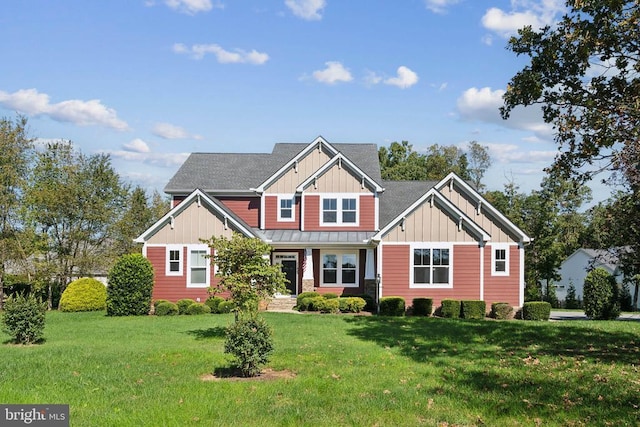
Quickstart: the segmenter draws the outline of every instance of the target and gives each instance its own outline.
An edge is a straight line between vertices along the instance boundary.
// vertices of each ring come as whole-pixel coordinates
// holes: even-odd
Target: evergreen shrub
[[[296,308],[302,311],[305,309],[300,309],[301,303],[303,299],[311,297],[315,297],[321,295],[316,292],[303,292],[299,294],[298,294],[296,298]]]
[[[314,311],[319,311],[323,313],[336,313],[340,312],[340,304],[338,298],[319,298],[313,302]]]
[[[463,319],[484,319],[486,314],[486,305],[485,301],[479,300],[461,300],[461,309],[460,314]]]
[[[441,301],[441,308],[440,313],[442,317],[449,318],[459,318],[461,310],[461,300],[445,299]]]
[[[221,297],[215,296],[213,296],[208,298],[205,302],[205,303],[210,309],[213,314],[219,313],[218,308],[219,310],[219,304],[225,300]]]
[[[186,314],[187,310],[189,306],[196,303],[196,301],[192,299],[188,298],[184,298],[177,301],[177,305],[179,309],[179,314],[182,315]]]
[[[59,309],[64,312],[98,311],[106,308],[107,289],[103,283],[94,278],[84,277],[76,280],[70,283],[62,294],[59,304]]]
[[[510,319],[513,315],[514,309],[510,304],[502,302],[492,303],[491,308],[490,317],[500,320]]]
[[[387,297],[380,298],[380,310],[379,314],[386,316],[404,316],[406,307],[404,298],[395,296],[391,296]]]
[[[362,298],[358,297],[340,297],[339,300],[339,308],[341,312],[350,313],[358,313],[362,311],[366,305],[366,301]]]
[[[20,294],[9,297],[5,302],[2,320],[3,330],[12,337],[13,341],[18,344],[31,344],[39,342],[43,338],[46,316],[47,306],[46,302],[41,302],[32,295],[24,296]]]
[[[197,303],[196,301],[196,303],[189,305],[186,310],[185,314],[190,315],[196,315],[207,314],[211,313],[211,310],[209,306],[203,303]]]
[[[155,315],[160,316],[171,316],[178,315],[179,311],[178,305],[168,301],[164,301],[166,302],[161,302],[156,306],[155,311]]]
[[[537,320],[544,321],[549,320],[552,306],[549,302],[543,301],[531,301],[529,302],[525,302],[522,308],[522,318],[525,320]]]
[[[268,362],[269,356],[273,348],[272,330],[263,319],[257,317],[253,318],[241,318],[227,327],[224,348],[224,352],[234,356],[236,365],[240,370],[243,376],[248,377],[257,376],[260,372],[262,367]]]
[[[584,310],[587,317],[596,320],[612,320],[617,318],[620,314],[619,293],[618,286],[613,276],[603,268],[596,268],[589,272],[586,277],[584,283]]]
[[[137,253],[122,256],[117,260],[115,264],[108,273],[108,281],[106,305],[107,311],[107,315],[112,316],[145,315],[149,314],[151,306],[152,293],[154,282],[154,274],[152,264],[141,254]]]
[[[232,300],[224,300],[218,304],[218,313],[222,314],[231,313],[232,311],[235,307],[235,302]]]
[[[426,298],[420,297],[418,298],[414,298],[412,302],[412,309],[413,307],[412,314],[415,316],[431,316],[433,308],[433,298]]]

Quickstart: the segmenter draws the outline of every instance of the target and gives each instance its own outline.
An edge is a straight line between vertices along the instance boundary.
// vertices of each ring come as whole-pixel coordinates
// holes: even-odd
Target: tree
[[[618,286],[614,277],[603,268],[595,268],[588,273],[584,282],[584,307],[585,313],[589,318],[597,320],[609,320],[616,319],[619,315],[620,311]]]
[[[0,312],[3,308],[4,296],[4,278],[8,262],[16,259],[25,258],[18,237],[21,227],[19,215],[23,190],[32,153],[32,141],[27,135],[27,119],[21,116],[12,121],[6,118],[0,119],[0,247]]]
[[[154,281],[154,271],[151,262],[140,253],[124,255],[118,258],[108,275],[108,283],[106,301],[107,316],[118,316],[145,315],[149,313],[151,309],[151,304]]]
[[[381,147],[378,152],[382,178],[390,180],[440,180],[452,171],[464,179],[469,179],[468,162],[466,155],[459,148],[452,146],[440,146],[436,144],[428,147],[425,154],[420,154],[413,150],[413,146],[406,141],[402,141],[402,143],[394,142],[390,144],[389,148]]]
[[[257,238],[246,238],[235,232],[230,240],[224,237],[213,237],[205,241],[215,254],[211,258],[211,262],[217,269],[220,280],[215,290],[222,292],[229,292],[235,305],[236,320],[242,317],[255,317],[260,299],[270,298],[277,293],[286,293],[286,278],[279,265],[271,265],[268,255],[272,252],[270,245]]]
[[[467,158],[469,162],[468,172],[470,181],[471,183],[477,191],[481,191],[486,187],[482,182],[484,175],[491,164],[491,158],[488,151],[488,147],[481,145],[475,141],[470,141],[468,148],[468,154]]]
[[[29,225],[36,231],[41,253],[45,263],[57,279],[62,292],[73,276],[83,276],[90,275],[98,269],[104,269],[114,261],[109,255],[108,245],[114,235],[114,225],[121,216],[126,198],[127,188],[112,167],[108,156],[101,154],[86,156],[73,150],[71,142],[62,141],[47,145],[45,150],[37,153],[35,162],[24,196],[24,205]],[[49,303],[51,307],[51,288],[50,286]]]

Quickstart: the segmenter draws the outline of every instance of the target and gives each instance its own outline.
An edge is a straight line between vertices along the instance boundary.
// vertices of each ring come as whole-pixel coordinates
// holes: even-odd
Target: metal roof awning
[[[260,230],[259,232],[267,242],[274,244],[292,244],[339,245],[358,245],[369,244],[371,237],[375,235],[376,231],[310,231],[288,230]]]

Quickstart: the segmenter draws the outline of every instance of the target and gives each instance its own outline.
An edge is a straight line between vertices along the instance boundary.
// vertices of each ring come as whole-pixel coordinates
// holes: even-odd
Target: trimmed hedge
[[[153,301],[154,312],[156,308],[157,310],[157,306],[162,303],[169,302],[171,302],[165,299],[160,299]]]
[[[177,301],[177,305],[179,309],[179,314],[183,315],[184,313],[185,315],[189,306],[196,303],[196,301],[192,299],[188,298],[184,298]]]
[[[522,318],[525,320],[539,320],[544,321],[549,320],[552,306],[549,302],[537,301],[532,301],[530,302],[525,302],[522,308]]]
[[[153,267],[148,259],[141,254],[138,253],[121,256],[108,273],[108,282],[106,303],[107,315],[112,316],[145,315],[149,314],[151,307],[152,292],[154,283],[154,274]]]
[[[339,299],[330,297],[331,298],[318,298],[317,301],[314,301],[314,306],[316,310],[322,313],[340,313],[340,306]]]
[[[223,297],[213,296],[208,298],[205,302],[206,305],[210,307],[210,312],[214,314],[219,313],[219,304],[224,301],[225,301]]]
[[[303,292],[296,296],[296,308],[299,310],[304,311],[305,309],[300,308],[301,306],[302,301],[306,298],[312,297],[321,296],[319,293],[315,292]]]
[[[412,314],[415,316],[431,316],[433,308],[433,298],[423,298],[414,298],[412,302],[412,308],[413,306]]]
[[[391,296],[389,297],[384,297],[380,299],[380,310],[379,314],[385,316],[404,316],[406,308],[405,305],[405,300],[401,297]]]
[[[339,296],[335,293],[326,293],[322,295],[325,299],[332,299],[339,298]]]
[[[459,318],[461,310],[461,300],[445,299],[441,301],[441,308],[440,313],[442,317],[449,318]]]
[[[196,315],[207,314],[211,313],[211,310],[209,306],[203,303],[199,303],[197,302],[187,307],[185,314],[190,315]]]
[[[76,280],[70,283],[62,294],[59,304],[59,309],[64,312],[73,312],[94,311],[105,310],[106,306],[107,290],[103,283],[93,278],[85,277]]]
[[[164,301],[157,304],[155,308],[155,315],[160,316],[173,316],[179,314],[179,309],[177,305],[168,301]]]
[[[370,295],[366,294],[362,294],[346,295],[344,294],[341,296],[346,297],[358,297],[363,299],[366,303],[365,308],[364,306],[363,311],[374,313],[376,312],[376,305],[375,298]]]
[[[461,309],[460,314],[462,319],[484,319],[486,314],[486,305],[485,301],[479,300],[461,300]]]
[[[352,313],[358,313],[363,310],[366,305],[366,301],[359,297],[340,297],[339,300],[339,308],[341,312]]]
[[[491,304],[491,310],[490,317],[495,318],[493,319],[503,320],[512,318],[514,310],[510,304],[501,302]]]

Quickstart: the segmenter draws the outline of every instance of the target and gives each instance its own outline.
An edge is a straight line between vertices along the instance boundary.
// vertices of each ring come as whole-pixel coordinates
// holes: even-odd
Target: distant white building
[[[601,249],[590,249],[580,248],[573,253],[562,263],[558,272],[561,278],[556,284],[556,297],[561,301],[566,300],[567,291],[572,283],[576,291],[576,299],[584,300],[583,287],[585,279],[589,271],[596,268],[601,267],[614,276],[620,285],[623,280],[623,276],[618,264],[618,259],[616,255],[607,250]]]

